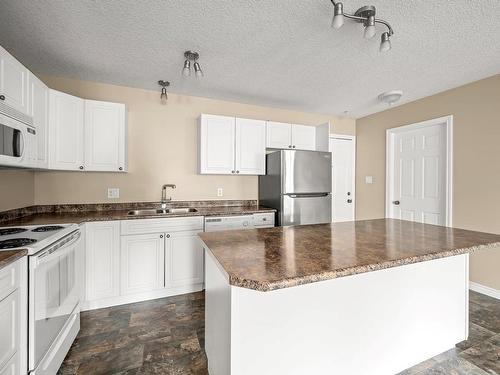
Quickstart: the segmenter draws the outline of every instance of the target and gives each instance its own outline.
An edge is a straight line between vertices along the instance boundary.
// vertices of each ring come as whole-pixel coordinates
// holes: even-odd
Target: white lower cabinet
[[[14,375],[26,373],[27,357],[27,311],[26,307],[28,303],[27,292],[27,269],[26,256],[0,269],[0,375]]]
[[[137,235],[121,236],[121,243],[120,259],[121,267],[121,276],[120,291],[121,295],[127,295],[136,293],[154,291],[164,287],[164,267],[165,247],[164,234],[146,234],[142,235]]]
[[[85,299],[87,303],[91,303],[100,300],[119,296],[120,290],[120,264],[119,260],[120,252],[120,221],[104,221],[102,222],[90,222],[85,225],[85,245],[86,249],[85,254],[86,261],[85,284]]]
[[[147,219],[101,222],[91,222],[86,224],[86,286],[84,310],[106,307],[202,290],[204,285],[203,264],[203,249],[196,234],[203,231],[203,216],[196,217]]]
[[[165,237],[165,283],[166,287],[179,287],[201,283],[203,283],[203,248],[197,235],[198,231],[179,232],[167,233]]]

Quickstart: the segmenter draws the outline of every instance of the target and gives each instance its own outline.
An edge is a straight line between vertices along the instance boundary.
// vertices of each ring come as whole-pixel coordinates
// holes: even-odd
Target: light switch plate
[[[373,184],[373,176],[365,176],[365,183],[368,184]]]
[[[217,195],[218,197],[222,197],[223,195],[223,188],[217,188]]]
[[[116,199],[119,198],[119,188],[108,188],[108,198],[112,199]]]

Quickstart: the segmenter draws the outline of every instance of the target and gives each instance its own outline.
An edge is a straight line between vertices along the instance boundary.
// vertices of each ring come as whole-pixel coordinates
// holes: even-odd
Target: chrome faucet
[[[167,199],[166,194],[166,188],[171,187],[169,188],[175,189],[177,185],[173,184],[164,184],[162,187],[161,204],[161,208],[164,209],[166,208],[166,204],[172,200],[172,196]]]

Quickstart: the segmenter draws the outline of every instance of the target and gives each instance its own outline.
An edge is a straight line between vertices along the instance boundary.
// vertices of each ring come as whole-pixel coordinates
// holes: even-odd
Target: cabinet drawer
[[[263,213],[253,214],[253,222],[255,227],[273,227],[275,224],[275,213],[271,212],[267,213]]]
[[[19,306],[19,290],[16,291],[0,302],[0,369],[4,367],[12,356],[19,350],[19,342],[20,332],[19,317],[20,313]],[[8,369],[6,374],[10,373]]]
[[[16,289],[20,286],[20,263],[21,262],[17,261],[12,264],[0,269],[0,301],[6,297]]]
[[[203,231],[203,216],[195,216],[193,217],[163,218],[153,219],[137,219],[121,221],[121,235],[140,234],[171,232],[193,230],[198,230]]]

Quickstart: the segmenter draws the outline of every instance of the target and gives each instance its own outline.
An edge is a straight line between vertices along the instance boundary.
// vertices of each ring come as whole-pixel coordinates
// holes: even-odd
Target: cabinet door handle
[[[292,145],[287,146],[290,148],[292,148]]]
[[[166,237],[169,238],[170,238],[170,234],[167,234]]]
[[[237,174],[241,172],[239,171],[238,169],[236,172]]]
[[[122,171],[124,169],[121,167],[119,167],[119,170]]]
[[[82,170],[85,168],[83,166],[79,166],[79,169]]]
[[[295,144],[294,146],[293,144],[292,148],[296,148]]]
[[[160,235],[160,238],[163,238],[163,235]]]
[[[5,96],[4,95],[0,95],[0,100],[5,100]]]

